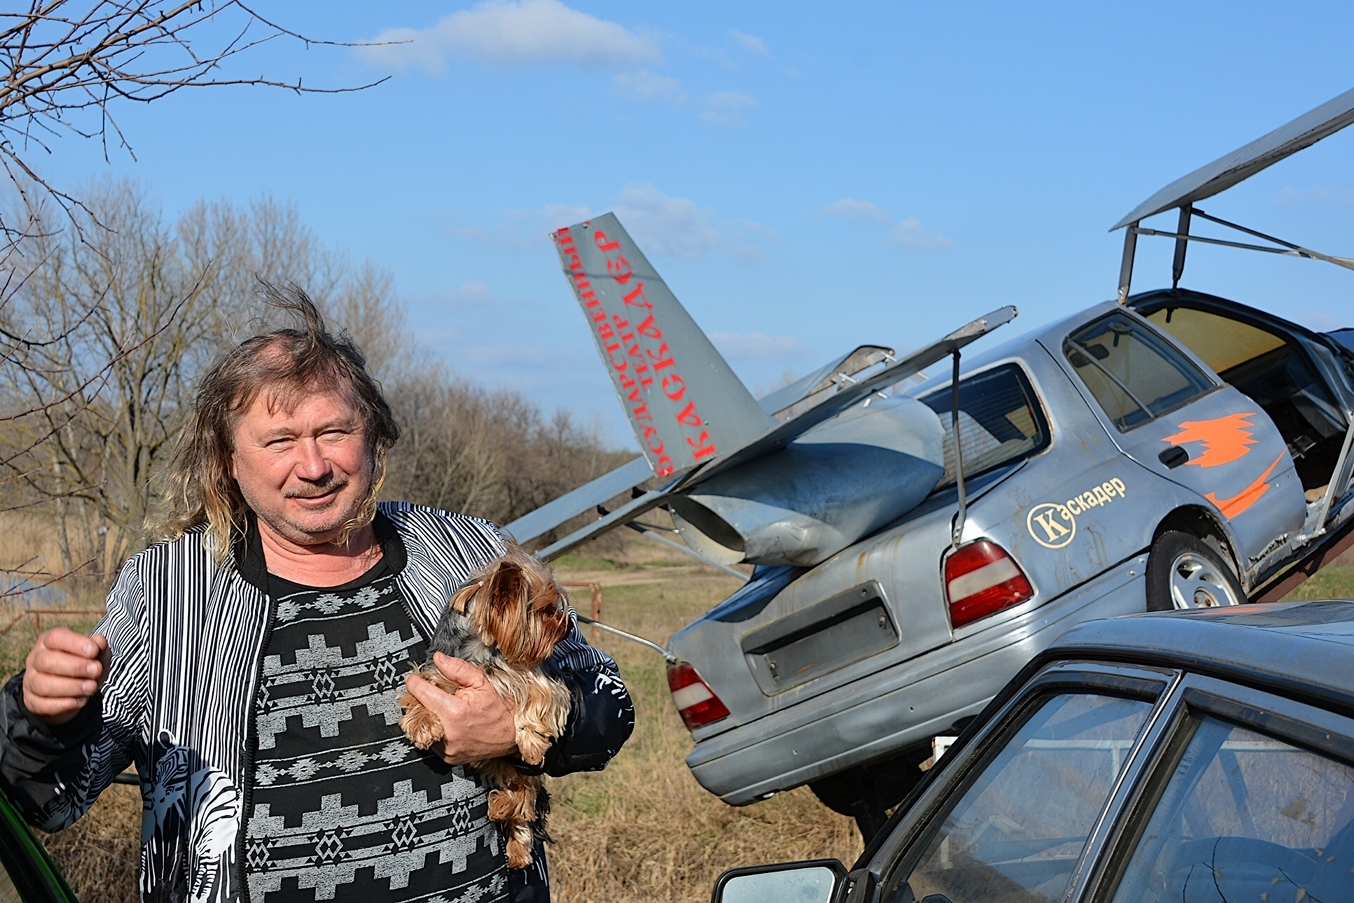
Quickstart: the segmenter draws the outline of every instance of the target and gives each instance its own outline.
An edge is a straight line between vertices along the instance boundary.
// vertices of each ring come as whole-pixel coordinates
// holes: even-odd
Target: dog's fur
[[[433,638],[426,663],[413,669],[415,673],[447,692],[455,693],[461,686],[445,678],[432,663],[436,651],[477,665],[514,712],[517,748],[523,762],[539,767],[553,742],[563,733],[571,706],[567,686],[542,674],[540,666],[569,629],[566,598],[547,565],[510,543],[504,556],[453,595]],[[521,869],[530,864],[534,840],[549,840],[544,830],[549,800],[540,776],[525,774],[505,759],[469,763],[494,785],[489,797],[489,818],[504,825],[508,867]],[[444,737],[440,720],[406,690],[396,699],[405,712],[399,725],[418,748],[425,749]]]

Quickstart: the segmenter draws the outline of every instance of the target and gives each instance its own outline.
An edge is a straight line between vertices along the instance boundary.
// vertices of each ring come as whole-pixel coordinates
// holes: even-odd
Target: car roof
[[[1348,711],[1354,711],[1354,600],[1323,600],[1317,601],[1259,604],[1175,612],[1158,612],[1085,622],[1072,628],[1055,642],[1041,659],[1090,657],[1182,668],[1314,700]]]

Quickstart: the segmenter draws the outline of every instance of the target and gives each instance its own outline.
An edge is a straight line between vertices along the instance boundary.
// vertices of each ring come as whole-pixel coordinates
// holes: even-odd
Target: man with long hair
[[[460,690],[449,694],[407,671],[426,657],[427,643],[451,595],[504,551],[499,531],[485,521],[405,503],[376,503],[388,452],[399,436],[391,411],[351,339],[329,332],[317,308],[301,290],[266,287],[269,303],[294,315],[299,325],[249,338],[202,378],[153,529],[160,541],[126,563],[108,597],[107,614],[90,637],[60,627],[42,634],[19,675],[0,692],[0,782],[32,824],[53,831],[77,820],[119,772],[134,763],[144,796],[140,890],[142,901],[426,903],[549,899],[542,849],[525,872],[504,868],[503,842],[487,815],[487,788],[463,763],[516,755],[513,713],[476,668],[439,654],[434,664]],[[570,611],[571,631],[544,666],[571,689],[569,725],[544,760],[549,774],[602,768],[633,729],[633,710],[612,659],[585,644]],[[401,735],[396,694],[404,686],[442,721],[444,740],[426,753]]]

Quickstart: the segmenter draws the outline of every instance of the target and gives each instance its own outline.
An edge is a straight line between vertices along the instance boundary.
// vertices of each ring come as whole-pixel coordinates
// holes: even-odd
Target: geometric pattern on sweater
[[[363,576],[341,587],[309,588],[268,576],[277,615],[266,642],[255,706],[256,747],[253,759],[253,788],[247,822],[244,866],[252,903],[310,903],[327,900],[390,903],[488,901],[506,897],[506,879],[499,830],[487,817],[487,789],[475,773],[448,765],[408,743],[397,723],[402,713],[394,701],[411,663],[423,661],[427,646],[410,618],[395,579],[380,562]]]

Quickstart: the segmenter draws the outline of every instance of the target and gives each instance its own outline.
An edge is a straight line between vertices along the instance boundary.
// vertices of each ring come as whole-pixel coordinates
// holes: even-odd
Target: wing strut
[[[957,549],[961,542],[962,534],[966,519],[966,489],[963,462],[959,412],[960,396],[960,363],[961,351],[956,347],[953,352],[953,369],[951,393],[952,409],[952,430],[955,453],[956,483],[958,498],[958,509],[952,526],[952,547]]]
[[[705,557],[695,550],[683,543],[676,542],[663,536],[659,535],[659,531],[667,528],[657,528],[652,525],[637,521],[630,521],[625,525],[650,540],[694,559],[704,565],[718,569],[744,582],[749,579],[747,575],[729,566]],[[607,512],[602,506],[598,506],[598,513],[604,517]]]

